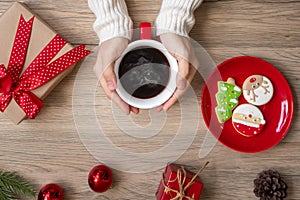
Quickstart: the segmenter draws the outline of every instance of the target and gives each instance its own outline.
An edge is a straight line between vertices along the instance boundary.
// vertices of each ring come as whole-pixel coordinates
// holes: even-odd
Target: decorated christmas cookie
[[[243,86],[243,93],[244,97],[248,103],[259,106],[268,103],[271,99],[273,95],[274,90],[271,82],[267,77],[260,75],[252,75],[245,80]]]
[[[235,109],[233,113],[232,120],[233,125],[236,130],[241,134],[247,137],[252,137],[260,133],[263,129],[266,123],[263,116],[262,112],[257,107],[250,104],[242,104]]]
[[[218,93],[216,94],[216,98],[218,106],[215,109],[216,114],[218,119],[220,123],[224,123],[232,117],[232,113],[233,109],[237,106],[239,102],[238,99],[242,92],[241,88],[235,85],[235,80],[231,78],[228,78],[227,82],[219,81],[218,84]]]

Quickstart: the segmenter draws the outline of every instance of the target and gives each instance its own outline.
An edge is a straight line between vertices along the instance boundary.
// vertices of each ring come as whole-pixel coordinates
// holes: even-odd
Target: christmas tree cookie
[[[242,93],[242,89],[235,84],[235,80],[232,78],[228,78],[227,82],[219,81],[218,84],[218,93],[216,94],[217,106],[215,109],[216,114],[219,122],[222,123],[226,122],[228,120],[232,117],[232,113],[233,109],[239,104],[238,98]]]

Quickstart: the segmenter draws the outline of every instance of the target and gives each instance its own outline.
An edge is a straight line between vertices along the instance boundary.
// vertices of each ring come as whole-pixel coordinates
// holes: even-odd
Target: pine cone
[[[258,174],[255,180],[254,179],[254,183],[255,189],[254,187],[254,192],[257,197],[260,197],[260,200],[282,200],[287,197],[287,185],[281,177],[279,173],[277,171],[269,170],[265,170]]]

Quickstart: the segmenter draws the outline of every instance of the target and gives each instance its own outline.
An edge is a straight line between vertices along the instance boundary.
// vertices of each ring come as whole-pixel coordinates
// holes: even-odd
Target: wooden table
[[[200,160],[198,155],[206,130],[203,122],[199,122],[200,126],[195,139],[190,147],[176,162],[188,166],[193,170],[197,168],[206,160],[210,160],[211,164],[201,176],[205,185],[201,199],[223,200],[242,199],[255,199],[253,192],[253,180],[258,172],[264,169],[275,168],[281,172],[289,186],[289,195],[287,199],[294,200],[300,199],[300,114],[299,110],[300,96],[300,18],[299,14],[300,4],[299,0],[262,0],[250,1],[246,0],[232,1],[225,0],[215,1],[211,0],[204,2],[195,14],[197,21],[190,35],[206,48],[217,64],[232,57],[246,54],[262,58],[274,64],[287,79],[293,91],[295,102],[295,112],[293,124],[286,138],[277,146],[264,152],[256,154],[247,154],[239,153],[217,144],[205,159]],[[17,126],[12,124],[4,115],[0,116],[1,131],[0,138],[0,168],[15,171],[24,176],[39,188],[48,183],[53,182],[60,184],[65,190],[65,199],[138,199],[153,199],[161,177],[162,169],[149,173],[130,173],[114,170],[115,178],[114,188],[106,193],[98,194],[91,192],[87,183],[87,176],[91,168],[100,163],[89,154],[80,140],[75,127],[72,112],[72,90],[78,68],[60,84],[45,101],[45,108],[36,120],[26,121]],[[86,0],[58,0],[54,1],[44,0],[25,0],[25,3],[71,43],[76,44],[87,43],[91,49],[97,46],[98,40],[91,27],[95,17],[88,8]],[[159,142],[136,139],[130,140],[129,136],[116,137],[121,131],[109,123],[111,119],[111,104],[105,99],[104,94],[99,91],[98,99],[99,115],[108,119],[102,118],[115,145],[137,152],[150,151],[165,145]],[[142,21],[154,21],[160,7],[160,0],[127,0],[130,14],[133,18],[135,28]],[[166,138],[172,139],[173,130],[179,119],[180,110],[178,103],[168,114]],[[140,116],[131,117],[137,124],[142,125],[149,123],[148,112],[143,111]],[[204,82],[197,76],[193,83],[198,96]],[[13,0],[0,1],[0,12],[4,13]],[[127,160],[120,160],[121,165]],[[111,155],[101,155],[106,158]]]

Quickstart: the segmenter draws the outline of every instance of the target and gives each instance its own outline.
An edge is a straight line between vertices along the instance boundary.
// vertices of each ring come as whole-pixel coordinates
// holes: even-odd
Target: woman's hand
[[[116,88],[117,84],[116,76],[114,70],[115,61],[119,58],[128,45],[129,40],[125,38],[121,37],[117,37],[104,42],[100,45],[96,63],[94,67],[94,70],[101,86],[109,99],[113,101],[127,116],[132,112],[136,114],[139,114],[139,109],[131,106],[124,102],[116,92]]]
[[[158,111],[165,110],[163,111],[168,111],[177,101],[185,92],[187,90],[188,86],[192,81],[199,65],[199,63],[196,57],[191,44],[189,38],[172,33],[166,33],[159,36],[162,43],[167,49],[172,56],[177,60],[178,64],[178,71],[176,83],[177,87],[176,90],[170,99],[165,103],[162,106],[158,107]]]

